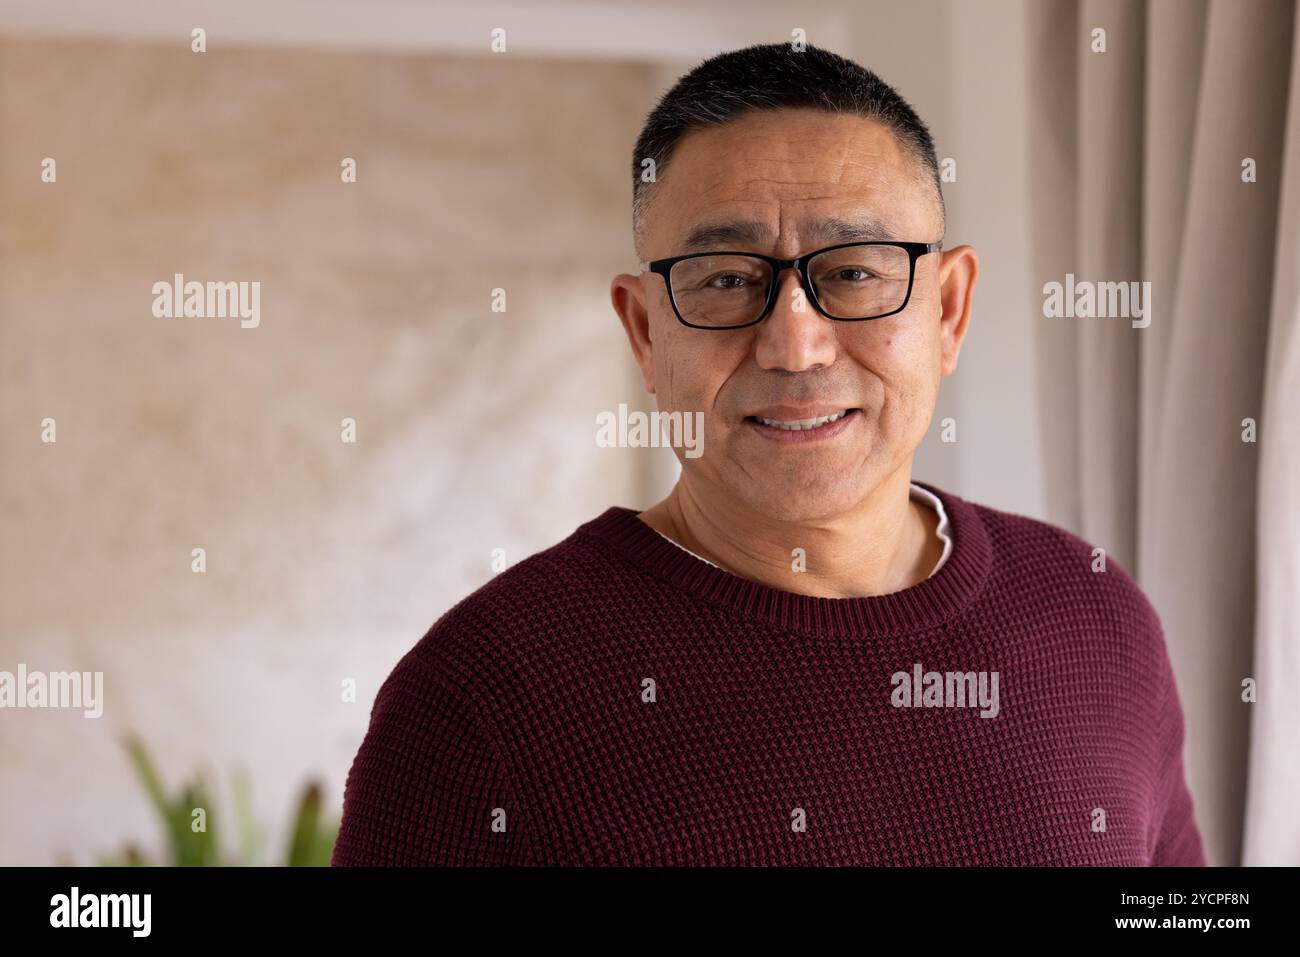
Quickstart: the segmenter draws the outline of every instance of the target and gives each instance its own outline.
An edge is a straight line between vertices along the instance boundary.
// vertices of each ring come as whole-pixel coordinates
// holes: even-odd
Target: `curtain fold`
[[[1123,0],[1087,0],[1080,6],[1075,28],[1087,44],[1076,55],[1080,94],[1074,114],[1080,163],[1074,199],[1079,209],[1072,272],[1078,281],[1133,280],[1142,274],[1143,75],[1145,36],[1144,5]],[[1132,571],[1136,567],[1137,537],[1136,531],[1139,434],[1138,395],[1141,331],[1122,319],[1073,320],[1078,341],[1079,421],[1080,464],[1086,480],[1076,485],[1081,511],[1080,535],[1105,547],[1109,557]],[[1091,53],[1092,29],[1098,25],[1106,30],[1106,52]]]
[[[1293,25],[1291,68],[1276,257],[1261,423],[1268,433],[1260,446],[1257,528],[1259,555],[1253,676],[1258,678],[1259,700],[1253,707],[1243,861],[1247,865],[1295,865],[1300,863],[1300,685],[1300,317],[1300,29]]]
[[[1125,318],[1042,318],[1038,347],[1049,518],[1097,545],[1138,579],[1160,614],[1185,710],[1187,774],[1210,863],[1300,862],[1300,825],[1297,816],[1297,714],[1292,699],[1300,680],[1297,626],[1296,444],[1280,432],[1297,432],[1296,215],[1280,203],[1296,204],[1296,158],[1294,2],[1284,0],[1237,4],[1213,0],[1090,0],[1030,5],[1031,132],[1034,269],[1038,283],[1075,281],[1149,283],[1150,325],[1138,329]],[[1242,681],[1251,676],[1274,696],[1267,708],[1242,702]],[[1255,162],[1255,182],[1242,181],[1245,160]],[[1097,28],[1105,31],[1105,52],[1093,50]],[[1242,440],[1253,421],[1257,441]],[[1243,859],[1243,828],[1251,841]]]

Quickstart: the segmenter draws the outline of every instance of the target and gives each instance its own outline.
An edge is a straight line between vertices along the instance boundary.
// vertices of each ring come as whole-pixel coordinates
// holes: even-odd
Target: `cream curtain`
[[[1050,519],[1102,547],[1140,582],[1161,615],[1187,722],[1186,767],[1210,864],[1300,864],[1300,378],[1300,43],[1292,0],[1083,0],[1053,0],[1029,5],[1032,239],[1037,288],[1050,281],[1150,282],[1149,325],[1141,329],[1125,318],[1042,318],[1038,323],[1041,417]],[[1243,702],[1243,680],[1256,681],[1257,702]],[[1242,180],[1253,160],[1254,182]]]

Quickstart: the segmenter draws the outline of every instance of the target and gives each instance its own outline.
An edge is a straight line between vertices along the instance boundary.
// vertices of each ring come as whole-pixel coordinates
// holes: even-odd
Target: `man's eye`
[[[716,275],[707,285],[720,289],[736,289],[741,287],[750,281],[747,277],[741,276],[734,273]]]
[[[842,267],[833,271],[828,278],[832,281],[840,281],[855,282],[878,278],[875,274],[865,269],[857,267]]]

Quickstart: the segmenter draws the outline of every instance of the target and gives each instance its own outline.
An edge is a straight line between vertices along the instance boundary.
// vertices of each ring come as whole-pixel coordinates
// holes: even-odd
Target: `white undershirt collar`
[[[931,577],[941,569],[949,557],[953,548],[953,543],[950,533],[950,525],[942,501],[933,493],[914,483],[909,483],[910,499],[928,506],[937,512],[939,519],[936,534],[944,546],[940,559],[927,577]],[[716,564],[698,555],[659,532],[661,536],[683,550],[716,568]]]

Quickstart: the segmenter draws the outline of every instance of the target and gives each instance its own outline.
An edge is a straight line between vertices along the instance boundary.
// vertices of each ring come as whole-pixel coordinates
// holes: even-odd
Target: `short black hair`
[[[809,44],[798,50],[791,42],[752,45],[708,58],[678,80],[651,111],[637,141],[633,157],[633,225],[635,234],[654,184],[641,181],[645,160],[652,159],[656,180],[663,175],[676,145],[692,129],[727,124],[750,112],[788,108],[811,108],[860,116],[881,122],[893,132],[902,146],[926,168],[932,177],[942,216],[944,209],[939,169],[932,136],[924,122],[896,90],[871,71],[846,58]]]

